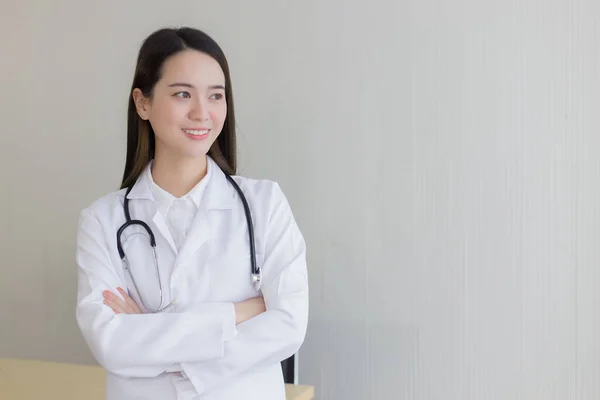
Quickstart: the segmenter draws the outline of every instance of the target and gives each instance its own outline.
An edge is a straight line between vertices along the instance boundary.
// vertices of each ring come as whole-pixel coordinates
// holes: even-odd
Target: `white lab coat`
[[[117,230],[125,221],[123,207],[124,189],[101,198],[81,212],[78,234],[77,258],[78,268],[77,322],[95,358],[107,371],[107,399],[216,400],[285,400],[284,386],[280,362],[296,352],[304,341],[308,317],[308,284],[304,241],[285,197],[277,184],[267,180],[256,180],[235,176],[249,203],[253,220],[257,259],[263,273],[261,292],[268,311],[235,327],[234,303],[259,295],[252,287],[247,227],[243,206],[235,190],[210,157],[209,162],[214,170],[209,181],[199,210],[179,252],[174,245],[163,215],[158,212],[145,173],[140,177],[129,194],[131,217],[146,222],[154,233],[159,264],[168,266],[169,273],[161,276],[165,301],[174,301],[176,305],[162,313],[134,315],[116,314],[103,303],[103,290],[115,292],[118,286],[128,290],[139,305],[139,297],[123,267],[117,249]],[[153,307],[160,301],[155,268],[147,236],[139,228],[128,228],[122,239],[130,264],[147,269],[134,276],[140,291]],[[183,370],[183,378],[164,371]]]

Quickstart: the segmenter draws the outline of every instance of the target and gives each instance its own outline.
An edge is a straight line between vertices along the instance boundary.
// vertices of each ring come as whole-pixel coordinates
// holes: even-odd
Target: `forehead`
[[[161,83],[168,85],[177,82],[183,82],[191,84],[198,87],[217,85],[226,85],[224,74],[218,62],[210,56],[204,53],[194,50],[184,50],[167,59],[163,65]]]

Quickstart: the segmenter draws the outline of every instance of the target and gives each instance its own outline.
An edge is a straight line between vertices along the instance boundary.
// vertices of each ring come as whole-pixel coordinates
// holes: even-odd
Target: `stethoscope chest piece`
[[[259,269],[259,272],[257,273],[252,272],[252,283],[255,290],[255,291],[259,292],[261,287],[262,273]]]

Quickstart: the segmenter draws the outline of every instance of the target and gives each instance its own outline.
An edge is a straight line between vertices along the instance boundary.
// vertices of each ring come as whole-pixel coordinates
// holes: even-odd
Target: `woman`
[[[121,190],[101,198],[80,213],[77,250],[78,275],[77,322],[94,356],[107,371],[107,399],[228,399],[284,400],[285,392],[280,362],[296,352],[304,340],[308,316],[308,288],[304,241],[284,195],[277,183],[234,176],[236,169],[235,122],[231,82],[227,61],[220,47],[203,32],[189,28],[158,30],[145,40],[140,50],[129,102],[127,157]],[[256,265],[262,273],[253,275],[250,235],[243,201],[236,189],[236,183],[247,200],[253,227]],[[151,233],[155,242],[155,253],[151,246]]]

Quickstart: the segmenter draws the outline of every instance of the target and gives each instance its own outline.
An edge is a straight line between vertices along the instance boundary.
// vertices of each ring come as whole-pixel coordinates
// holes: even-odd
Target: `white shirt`
[[[204,178],[198,183],[186,194],[179,198],[166,191],[156,184],[151,173],[153,163],[151,163],[149,168],[144,171],[148,174],[148,179],[151,186],[151,190],[159,212],[165,217],[176,248],[179,250],[193,221],[194,217],[200,206],[204,192],[210,178],[213,168],[211,163],[207,163],[207,172]]]
[[[246,197],[252,213],[258,265],[262,268],[262,286],[259,294],[252,285],[246,220],[243,206],[237,193],[213,160],[209,158],[211,173],[205,184],[199,205],[194,202],[196,192],[191,190],[189,198],[197,208],[191,223],[178,234],[176,223],[189,214],[189,202],[180,208],[176,202],[155,199],[148,167],[128,194],[131,217],[145,222],[153,231],[156,241],[156,251],[166,296],[176,297],[178,302],[169,312],[137,315],[116,314],[103,303],[103,291],[122,287],[130,292],[136,303],[138,297],[117,250],[117,232],[125,221],[123,206],[125,189],[103,196],[81,212],[77,240],[78,285],[76,313],[77,323],[94,357],[107,371],[107,399],[216,400],[285,400],[285,389],[280,362],[296,353],[304,340],[308,319],[308,284],[305,244],[284,194],[275,182],[233,176]],[[143,259],[148,253],[148,236],[129,226],[123,233],[128,260]],[[236,326],[233,304],[262,294],[267,311]],[[154,265],[150,262],[141,264],[136,280],[139,291],[148,299],[157,298]],[[184,372],[184,378],[164,373],[175,365]],[[162,209],[165,204],[170,205],[164,215]],[[184,240],[175,239],[180,233]]]

